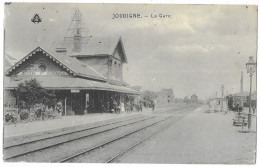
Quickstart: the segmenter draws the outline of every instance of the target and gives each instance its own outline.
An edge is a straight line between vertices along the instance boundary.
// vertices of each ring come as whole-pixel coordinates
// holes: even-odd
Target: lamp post
[[[250,76],[250,85],[249,100],[249,107],[248,122],[248,130],[250,130],[251,126],[251,116],[252,118],[251,109],[251,96],[252,82],[252,78],[253,74],[255,71],[256,63],[254,61],[252,56],[250,56],[248,62],[249,63],[246,63],[247,74],[248,72]]]
[[[223,112],[223,103],[224,89],[224,85],[222,85],[221,88],[222,93],[221,104],[221,112]]]

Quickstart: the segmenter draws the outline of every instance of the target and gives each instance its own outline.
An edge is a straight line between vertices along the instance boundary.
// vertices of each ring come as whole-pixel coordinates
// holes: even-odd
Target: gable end
[[[72,76],[76,76],[76,73],[74,72],[69,68],[63,64],[58,60],[48,53],[39,47],[37,48],[22,59],[14,65],[8,69],[6,75],[10,76],[11,75],[21,66],[25,63],[39,55],[45,56],[54,62],[62,68],[66,70],[66,72],[69,72],[67,73],[74,75]]]

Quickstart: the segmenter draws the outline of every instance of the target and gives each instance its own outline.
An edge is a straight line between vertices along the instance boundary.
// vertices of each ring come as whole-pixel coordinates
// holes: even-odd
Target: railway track
[[[163,114],[168,114],[176,112],[179,112],[187,110],[192,109],[195,107],[196,109],[197,106],[192,105],[188,105],[186,106],[177,108],[162,110],[164,111],[154,111],[154,113]]]
[[[112,163],[116,161],[117,159],[121,157],[128,152],[129,152],[139,145],[146,141],[150,139],[154,136],[166,129],[172,125],[173,124],[169,124],[155,131],[151,134],[139,141],[131,145],[127,148],[124,150],[123,150],[117,154],[110,158],[105,161],[105,163]],[[184,117],[183,115],[182,117],[178,117],[180,118]]]
[[[57,135],[36,140],[13,145],[5,147],[4,148],[4,160],[8,161],[14,158],[15,158],[39,151],[70,142],[83,138],[87,137],[101,133],[118,128],[125,126],[126,126],[139,122],[156,117],[154,116],[139,116],[139,117],[117,122],[103,125],[94,127],[92,128],[87,128],[75,131]]]
[[[152,127],[160,126],[162,127],[157,127],[157,131],[154,131],[144,138],[140,139],[133,144],[131,144],[128,148],[120,149],[119,153],[113,155],[103,159],[101,162],[105,162],[109,163],[112,162],[120,156],[132,149],[136,146],[158,133],[162,130],[168,126],[162,124],[169,120],[175,119],[176,120],[180,119],[184,115],[183,110],[179,110],[178,112],[171,115],[167,114],[163,116],[154,115],[146,116],[140,116],[128,119],[128,120],[119,121],[90,128],[81,129],[79,130],[63,134],[55,135],[37,140],[33,141],[24,142],[19,144],[11,145],[4,147],[4,160],[10,162],[16,161],[39,162],[77,162],[78,157],[83,157],[109,145],[113,145],[119,141],[125,139],[142,132]],[[74,149],[73,150],[73,146],[77,148],[77,144],[82,146],[82,148]],[[51,156],[51,154],[60,153],[58,156]],[[111,137],[111,134],[114,134],[114,137]],[[88,144],[93,143],[95,144]]]
[[[177,114],[171,114],[160,120],[144,127],[137,129],[127,134],[118,137],[111,140],[112,141],[107,141],[89,149],[87,149],[79,153],[66,158],[59,161],[58,162],[62,163],[67,162],[71,162],[98,163],[111,163],[116,162],[116,160],[125,154],[131,151],[136,147],[146,141],[150,139],[157,134],[161,132],[165,129],[172,125],[172,121],[177,121],[184,117],[186,112],[188,112],[193,108],[190,108],[184,112],[182,110]],[[111,150],[115,151],[113,152],[115,153],[111,153]],[[130,144],[129,141],[129,140],[134,140],[130,142]],[[129,143],[126,145],[123,143]]]
[[[120,146],[117,144],[119,140],[123,140],[127,137],[130,137],[136,133],[142,133],[142,131],[153,126],[154,126],[174,117],[175,116],[170,116],[162,120],[158,121],[154,123],[138,129],[126,134],[122,135],[111,140],[105,142],[90,149],[85,150],[62,160],[58,161],[59,163],[70,162],[81,162],[90,163],[94,162],[97,163],[110,163],[114,162],[117,158],[121,156],[127,152],[133,149],[138,145],[149,139],[156,134],[163,130],[165,128],[162,128],[153,133],[149,136],[139,140],[135,143],[131,145],[127,148],[121,149],[115,149],[119,152],[112,155],[107,155],[108,151],[105,151],[105,155],[100,156],[100,152],[102,151],[103,152],[104,150],[99,148],[105,147],[109,147],[107,146],[111,144],[113,145],[113,149],[115,150],[114,146],[116,145]],[[95,155],[96,156],[90,155],[94,153]],[[95,157],[93,158],[91,160],[91,157]],[[108,150],[112,150],[110,149],[105,149]],[[93,151],[98,151],[96,152]]]
[[[66,135],[73,134],[80,132],[97,128],[115,124],[126,121],[144,117],[143,115],[138,115],[136,116],[130,117],[123,119],[117,120],[112,122],[100,124],[101,125],[91,126],[89,127],[87,124],[82,127],[75,129],[64,131],[60,133],[54,133],[49,135],[45,135],[35,139],[34,137],[28,139],[24,141],[15,142],[9,141],[9,143],[7,138],[4,142],[4,149],[8,149],[14,147],[23,145],[31,143],[40,141],[49,139]]]

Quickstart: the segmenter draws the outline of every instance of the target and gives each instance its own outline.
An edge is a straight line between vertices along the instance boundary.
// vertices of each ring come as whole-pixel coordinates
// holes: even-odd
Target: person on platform
[[[142,111],[142,102],[140,101],[139,103],[140,107],[140,111]]]
[[[151,106],[152,104],[152,111],[154,111],[155,106],[155,102],[153,100]]]
[[[238,112],[239,114],[239,104],[236,104],[235,108],[235,112]]]
[[[116,113],[117,111],[117,107],[118,109],[117,103],[115,99],[113,99],[113,102],[112,113]]]
[[[56,108],[58,112],[58,116],[60,117],[62,115],[63,109],[62,103],[60,99],[56,105]]]
[[[134,105],[133,102],[130,102],[130,110],[132,113]]]
[[[120,110],[122,112],[120,113],[125,112],[125,106],[123,100],[120,104]]]

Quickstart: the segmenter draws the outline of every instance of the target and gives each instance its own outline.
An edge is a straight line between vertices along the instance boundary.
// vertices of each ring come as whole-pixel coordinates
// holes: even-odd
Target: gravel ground
[[[256,133],[240,133],[241,127],[232,126],[232,119],[234,115],[231,113],[223,114],[225,113],[206,113],[207,107],[201,107],[174,124],[169,128],[149,141],[138,147],[133,151],[125,155],[118,160],[118,162],[125,163],[157,163],[194,164],[192,163],[201,164],[251,164],[255,162],[256,158]]]
[[[181,119],[184,116],[192,109],[190,108],[185,110],[185,112],[180,112],[173,114],[162,114],[167,117],[169,116],[173,116],[173,117],[164,121],[147,128],[144,129],[138,132],[132,134],[115,142],[109,144],[104,147],[102,147],[90,153],[85,154],[70,161],[70,162],[85,163],[100,163],[105,162],[110,159],[110,158],[115,156],[119,153],[127,149],[142,140],[149,136],[158,130],[170,124],[175,123]]]
[[[180,115],[176,116],[173,118],[167,119],[167,120],[154,125],[132,134],[107,145],[96,150],[92,152],[81,156],[74,159],[68,162],[85,163],[103,163],[110,159],[110,158],[115,156],[119,153],[127,149],[138,142],[147,137],[159,129],[160,129],[169,124],[173,121],[177,121],[180,117]]]

